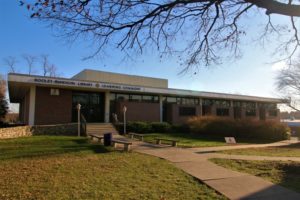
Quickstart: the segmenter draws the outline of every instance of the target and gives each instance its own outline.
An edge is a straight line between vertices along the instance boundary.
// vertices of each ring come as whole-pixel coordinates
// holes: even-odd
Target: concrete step
[[[118,134],[118,133],[114,126],[110,123],[87,123],[86,126],[87,131],[87,135],[94,134],[101,135],[105,133],[107,133]]]

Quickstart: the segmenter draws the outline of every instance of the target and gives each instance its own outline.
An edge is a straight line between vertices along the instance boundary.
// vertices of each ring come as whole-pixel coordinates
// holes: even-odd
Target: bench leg
[[[124,151],[128,151],[126,152],[130,151],[130,146],[132,146],[128,144],[124,144]]]
[[[161,144],[161,140],[156,140],[156,144],[160,145]]]
[[[112,141],[112,145],[115,149],[117,147],[117,143],[113,142]]]
[[[133,137],[135,136],[131,135],[131,139],[135,138]]]
[[[177,147],[177,142],[176,141],[172,141],[172,145],[173,147]]]
[[[141,141],[144,141],[143,136],[141,137]]]

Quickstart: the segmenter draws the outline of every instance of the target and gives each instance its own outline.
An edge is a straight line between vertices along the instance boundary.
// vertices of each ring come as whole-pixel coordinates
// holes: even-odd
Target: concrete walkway
[[[162,146],[140,142],[133,142],[133,150],[142,153],[162,158],[172,162],[173,164],[187,173],[195,177],[230,199],[244,199],[283,200],[300,200],[300,194],[262,179],[248,174],[237,172],[227,169],[226,169],[208,161],[214,154],[198,153],[202,151],[202,148],[192,149],[186,149]],[[214,147],[218,149],[209,148],[209,151],[216,151],[220,149],[219,147]],[[260,145],[260,147],[270,146],[268,145]],[[226,149],[232,147],[227,145]],[[285,145],[281,143],[278,146]],[[250,145],[253,147],[258,147],[256,146]],[[235,148],[238,148],[236,144]]]

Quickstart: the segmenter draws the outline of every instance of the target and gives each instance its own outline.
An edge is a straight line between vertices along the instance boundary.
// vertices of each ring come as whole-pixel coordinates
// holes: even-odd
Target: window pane
[[[142,96],[140,95],[130,95],[130,101],[134,101],[138,102],[142,100]]]
[[[127,94],[117,94],[117,100],[120,101],[128,101],[129,99],[129,95]]]
[[[196,114],[196,108],[194,107],[179,107],[179,115],[182,116],[195,116]]]
[[[176,103],[177,101],[176,97],[167,97],[167,102],[170,103]]]
[[[217,116],[229,116],[229,109],[227,108],[217,108],[216,113],[217,111]]]
[[[246,112],[246,116],[256,116],[256,109],[247,109]]]
[[[116,100],[116,94],[114,93],[110,93],[110,100],[112,101]]]

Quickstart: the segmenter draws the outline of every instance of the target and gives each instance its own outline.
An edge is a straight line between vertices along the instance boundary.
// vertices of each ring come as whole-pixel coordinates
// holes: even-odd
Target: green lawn
[[[221,146],[226,145],[226,144],[223,137],[217,137],[201,135],[182,133],[149,133],[145,134],[144,135],[144,141],[146,142],[155,143],[155,138],[173,139],[178,140],[179,140],[178,146],[183,147],[202,147],[217,146]]]
[[[136,153],[126,153],[112,150],[111,148],[105,148],[100,144],[90,143],[86,138],[50,136],[35,136],[25,138],[0,140],[0,199],[60,199],[64,200],[69,199],[179,199],[225,199],[225,198],[206,186],[164,160],[150,156]]]
[[[257,176],[263,178],[272,182],[278,184],[296,191],[300,192],[300,162],[286,161],[287,162],[277,161],[253,161],[237,160],[223,159],[215,158],[210,160],[221,166],[237,171],[243,172]]]
[[[296,143],[298,144],[292,144],[287,146],[275,147],[256,148],[240,149],[234,150],[230,150],[219,152],[222,153],[229,154],[244,155],[248,155],[267,156],[276,156],[295,157],[300,157],[300,143]]]
[[[179,140],[178,146],[183,147],[191,148],[194,147],[205,147],[218,146],[222,146],[227,145],[225,142],[224,137],[218,136],[201,135],[197,134],[181,133],[146,133],[148,134],[144,134],[144,141],[146,142],[155,143],[155,138],[159,138],[172,139]],[[269,143],[270,141],[254,139],[245,139],[239,138],[241,139],[237,139],[238,144],[249,144],[253,143],[257,144],[264,143]]]

